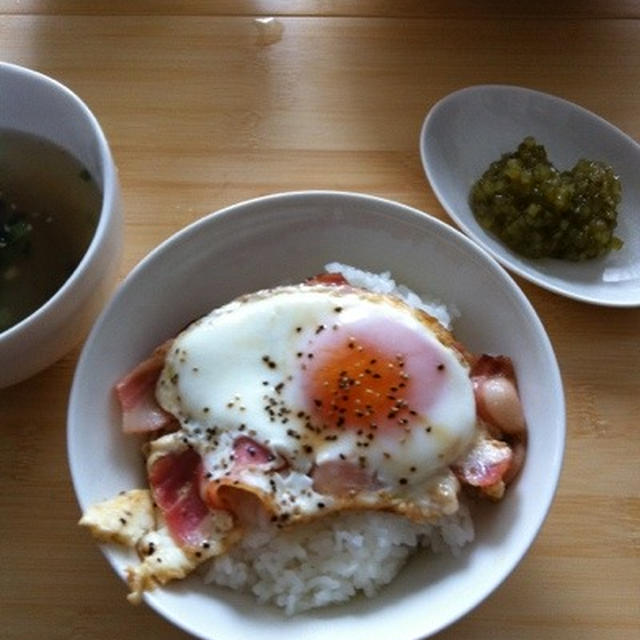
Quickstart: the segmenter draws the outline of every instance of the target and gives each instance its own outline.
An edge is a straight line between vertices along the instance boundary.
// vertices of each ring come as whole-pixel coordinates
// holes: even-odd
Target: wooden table
[[[448,221],[423,174],[417,146],[419,128],[428,109],[446,93],[474,83],[513,83],[560,95],[602,115],[636,139],[640,139],[640,5],[632,0],[518,3],[486,1],[264,1],[106,2],[42,0],[0,0],[0,59],[28,66],[56,77],[83,97],[102,122],[119,166],[124,198],[126,230],[122,277],[159,242],[202,215],[234,202],[274,192],[312,188],[354,190],[396,199]],[[574,302],[518,280],[546,326],[555,347],[566,387],[568,434],[564,472],[552,511],[530,553],[501,588],[474,612],[438,636],[443,639],[634,639],[640,636],[640,310],[605,309]],[[84,530],[75,527],[79,514],[67,468],[65,433],[66,404],[78,349],[30,381],[0,392],[0,637],[9,640],[106,640],[145,637],[164,640],[188,637],[146,608],[127,605],[124,589]],[[276,17],[277,24],[255,21],[260,17]]]

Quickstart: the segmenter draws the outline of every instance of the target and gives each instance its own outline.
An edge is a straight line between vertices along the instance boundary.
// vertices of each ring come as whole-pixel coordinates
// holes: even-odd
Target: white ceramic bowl
[[[122,223],[119,186],[115,167],[107,142],[98,122],[88,108],[75,94],[55,80],[34,71],[15,65],[0,63],[0,127],[30,133],[49,140],[72,154],[85,166],[96,180],[103,193],[102,205],[97,227],[91,242],[79,264],[60,289],[44,304],[29,316],[0,334],[0,388],[16,383],[40,371],[60,358],[84,337],[101,308],[116,279],[122,238]]]
[[[561,467],[565,430],[564,398],[560,374],[549,339],[532,306],[504,270],[465,236],[420,211],[386,200],[363,195],[332,192],[305,192],[270,196],[232,206],[192,224],[156,249],[133,270],[98,320],[82,352],[73,383],[68,416],[69,465],[81,508],[127,489],[146,486],[137,444],[119,431],[119,413],[112,391],[113,383],[155,347],[192,320],[240,294],[284,283],[295,283],[322,270],[325,264],[336,259],[375,272],[390,270],[397,280],[418,292],[429,292],[456,308],[461,314],[454,327],[459,338],[474,351],[509,354],[515,363],[530,433],[528,458],[522,473],[501,504],[476,508],[477,540],[458,558],[420,554],[413,558],[398,578],[375,599],[359,598],[345,605],[289,618],[269,607],[257,606],[251,597],[202,584],[197,576],[145,595],[148,604],[171,621],[200,638],[223,640],[258,637],[264,640],[325,640],[328,628],[334,640],[406,640],[426,637],[459,618],[489,595],[515,567],[530,546],[550,507]],[[131,556],[114,546],[102,547],[116,572],[122,576]]]
[[[640,225],[637,221],[640,204],[640,145],[602,118],[566,100],[530,89],[500,85],[479,85],[456,91],[436,103],[427,115],[420,136],[420,149],[425,172],[440,203],[462,230],[506,266],[523,277],[549,290],[584,302],[619,307],[640,306]],[[571,169],[580,158],[601,161],[611,166],[621,179],[622,191],[616,234],[624,240],[623,248],[598,259],[577,263],[552,259],[530,260],[510,250],[477,223],[468,202],[471,186],[490,165],[504,153],[514,151],[526,135],[533,135],[547,150],[549,159],[560,170]]]

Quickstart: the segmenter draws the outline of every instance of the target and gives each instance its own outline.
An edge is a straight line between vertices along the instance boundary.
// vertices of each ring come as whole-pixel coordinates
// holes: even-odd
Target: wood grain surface
[[[28,0],[0,3],[0,58],[50,74],[77,92],[97,115],[111,144],[122,182],[126,224],[122,277],[158,243],[202,215],[238,201],[274,192],[312,188],[361,191],[398,200],[450,222],[425,179],[418,152],[418,132],[429,107],[449,92],[471,84],[512,83],[560,95],[605,117],[635,139],[640,139],[640,3],[634,1],[507,3],[500,2],[264,1],[109,2]],[[602,309],[562,298],[517,278],[545,324],[559,360],[566,391],[568,431],[564,470],[551,514],[528,555],[507,581],[480,607],[438,636],[443,640],[479,639],[628,640],[640,638],[640,310]],[[67,401],[79,347],[45,372],[0,394],[0,639],[107,640],[146,637],[156,640],[186,640],[187,636],[144,606],[132,607],[125,601],[125,590],[85,531],[75,526],[79,515],[67,467],[65,426]],[[260,32],[257,16],[277,16],[283,32],[275,40]]]

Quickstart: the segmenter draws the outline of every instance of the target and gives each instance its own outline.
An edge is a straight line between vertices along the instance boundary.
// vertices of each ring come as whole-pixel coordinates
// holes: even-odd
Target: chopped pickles
[[[598,257],[621,247],[623,242],[613,234],[617,224],[617,208],[621,200],[621,183],[610,167],[600,162],[582,159],[569,171],[558,171],[548,160],[545,148],[532,137],[526,137],[515,152],[504,154],[500,159],[493,162],[472,188],[470,194],[470,206],[480,225],[486,230],[495,235],[513,251],[530,258],[550,257],[574,261],[582,261]]]

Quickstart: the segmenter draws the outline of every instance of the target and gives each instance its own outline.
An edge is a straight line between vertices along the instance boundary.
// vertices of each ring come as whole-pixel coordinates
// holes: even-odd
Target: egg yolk
[[[311,412],[326,428],[354,428],[374,431],[378,429],[408,429],[414,421],[424,421],[427,410],[438,396],[446,378],[446,368],[440,348],[422,332],[399,323],[377,320],[367,320],[330,332],[315,342],[304,365],[307,383],[306,390]]]

